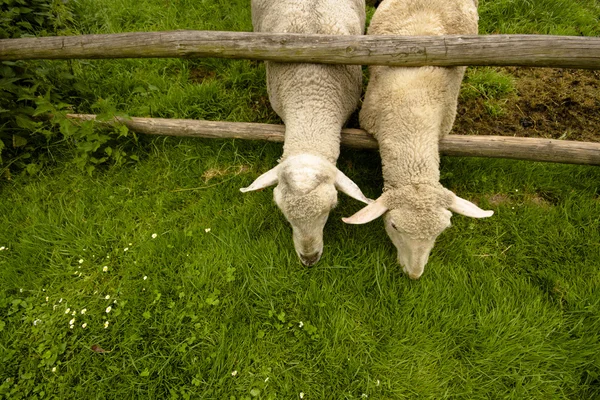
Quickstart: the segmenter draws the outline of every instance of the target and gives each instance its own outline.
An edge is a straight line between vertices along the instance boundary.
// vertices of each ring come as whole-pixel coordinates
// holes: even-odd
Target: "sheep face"
[[[446,209],[441,207],[429,209],[417,209],[411,206],[407,206],[402,208],[389,210],[384,217],[385,230],[398,251],[397,259],[403,270],[411,279],[418,279],[422,274],[436,239],[443,231],[451,225],[450,221],[452,213]],[[414,226],[422,226],[427,229],[414,230]]]
[[[283,172],[278,185],[274,190],[274,200],[292,227],[294,247],[302,263],[308,266],[315,264],[321,257],[323,250],[323,230],[330,211],[337,205],[337,192],[334,185],[334,176],[328,176],[316,171],[305,170],[301,176],[295,173],[287,174]]]
[[[328,218],[329,212],[337,205],[337,190],[340,190],[354,198],[367,204],[372,202],[364,196],[356,184],[340,171],[330,162],[320,157],[308,153],[286,158],[276,167],[259,177],[249,187],[241,189],[242,192],[252,191],[276,184],[274,191],[274,200],[292,226],[294,247],[302,263],[308,266],[315,264],[321,257],[323,250],[323,229]]]
[[[437,237],[447,228],[451,225],[450,220],[453,212],[476,218],[490,217],[494,211],[484,211],[472,203],[457,196],[440,185],[416,184],[390,190],[386,192],[377,200],[343,221],[350,224],[361,224],[369,222],[384,214],[386,232],[398,250],[398,261],[410,278],[417,279],[421,276]]]

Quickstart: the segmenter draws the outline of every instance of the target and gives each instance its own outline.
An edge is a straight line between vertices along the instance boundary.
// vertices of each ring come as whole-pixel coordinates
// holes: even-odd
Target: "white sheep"
[[[339,153],[341,128],[358,103],[361,94],[362,74],[360,66],[324,65],[267,62],[267,85],[270,102],[273,108],[285,123],[285,138],[283,154],[278,165],[257,178],[249,187],[239,189],[243,192],[261,189],[275,184],[274,200],[292,226],[294,246],[299,257],[305,265],[312,265],[320,259],[323,249],[323,229],[330,211],[337,203],[337,189],[362,202],[369,202],[357,186],[335,166]],[[254,31],[262,32],[350,35],[360,35],[364,32],[365,18],[365,0],[252,0],[252,18]]]
[[[384,181],[384,193],[375,201],[344,221],[351,224],[362,224],[373,220],[385,213],[385,228],[398,251],[398,261],[410,278],[416,279],[421,276],[437,236],[451,225],[451,211],[470,217],[480,218],[492,216],[493,211],[484,211],[472,203],[457,196],[439,183],[439,140],[450,131],[455,118],[458,96],[465,67],[397,67],[371,66],[370,71],[370,80],[360,115],[361,126],[376,137],[379,143]],[[369,27],[368,35],[433,35],[476,34],[478,29],[477,0],[384,0],[376,11]]]

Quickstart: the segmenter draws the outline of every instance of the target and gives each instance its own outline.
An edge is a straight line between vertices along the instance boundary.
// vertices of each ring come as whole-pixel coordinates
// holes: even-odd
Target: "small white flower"
[[[158,235],[155,233],[152,234],[152,239],[155,239]]]
[[[376,382],[376,386],[379,386],[380,384],[380,380],[377,380]]]
[[[41,322],[41,320],[39,319],[37,319],[33,321],[33,325],[35,326]]]
[[[83,323],[82,326],[83,330],[84,329],[87,327],[87,323]]]
[[[104,323],[104,327],[105,329],[108,328],[110,322],[109,321],[105,321]]]
[[[21,287],[19,291],[21,294],[23,291],[23,290]]]
[[[130,246],[132,246],[132,243],[127,244]]]
[[[70,312],[70,308],[68,308],[65,310],[65,314],[69,314]]]
[[[92,293],[95,295],[99,292],[96,290]]]
[[[125,249],[124,247],[124,252],[126,252],[130,249],[127,247]]]
[[[303,323],[301,320],[298,325],[300,329],[301,328],[302,328],[304,324]]]
[[[148,278],[149,277],[145,276],[144,275],[143,280],[147,280]]]
[[[86,314],[87,310],[86,308],[83,309],[79,312],[83,315]]]
[[[60,298],[59,303],[62,303],[63,299],[64,298]]]
[[[46,296],[46,302],[49,302],[49,298],[50,297]]]
[[[105,297],[106,300],[110,299],[110,295],[107,294]]]
[[[110,306],[108,306],[105,311],[107,312],[105,313],[110,313],[112,309],[112,307]]]
[[[299,398],[302,399],[304,398],[304,393],[302,392],[299,393]]]
[[[238,373],[237,369],[236,371],[235,369],[231,374],[232,376],[236,376]]]
[[[77,315],[76,314],[76,312],[74,309],[71,314],[73,316]]]
[[[0,251],[2,251],[6,249],[5,245],[4,247],[3,245],[1,248],[0,246]]]
[[[54,373],[55,373],[57,369],[55,368],[57,367],[54,367],[50,370]]]
[[[111,257],[108,255],[105,257],[108,259]]]
[[[83,259],[79,259],[79,264],[81,264],[85,261]]]
[[[76,319],[74,318],[69,321],[69,325],[74,325]]]
[[[515,189],[515,192],[518,192],[518,189]]]
[[[363,398],[368,398],[368,395],[364,393],[360,396]]]
[[[69,328],[72,329],[74,328],[74,325],[70,325]]]
[[[115,299],[113,302],[113,304],[117,304],[117,300]]]
[[[145,291],[147,289],[143,288],[142,287],[142,291]]]
[[[271,378],[268,377],[266,378],[265,378],[264,382],[266,382]]]
[[[107,272],[108,270],[108,266],[104,266],[103,268],[103,272]]]
[[[206,228],[205,231],[207,233],[209,233],[211,230],[211,228]]]
[[[57,307],[56,303],[54,306],[53,304],[53,309],[54,311]]]

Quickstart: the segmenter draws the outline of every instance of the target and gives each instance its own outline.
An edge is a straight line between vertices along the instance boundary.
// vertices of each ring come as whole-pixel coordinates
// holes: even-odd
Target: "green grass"
[[[242,195],[238,190],[277,162],[282,145],[239,141],[145,138],[134,152],[141,161],[97,170],[92,176],[78,171],[60,157],[57,166],[33,176],[22,174],[0,184],[0,248],[0,334],[0,396],[7,398],[197,398],[208,399],[285,398],[325,399],[478,398],[596,398],[600,396],[600,231],[600,172],[598,168],[488,159],[443,158],[442,183],[459,194],[497,212],[483,221],[454,216],[453,226],[439,238],[423,277],[418,282],[405,278],[395,260],[395,251],[379,221],[362,226],[346,226],[339,220],[360,208],[360,204],[342,195],[325,229],[325,250],[322,260],[311,269],[300,265],[293,249],[290,227],[272,201],[272,189]],[[278,120],[265,101],[264,69],[259,62],[212,60],[115,60],[70,62],[77,82],[72,99],[82,113],[101,97],[132,115],[271,122]],[[85,0],[76,3],[81,34],[180,28],[250,30],[248,2],[194,2]],[[343,150],[338,166],[374,198],[382,189],[380,162],[375,152]],[[499,96],[506,91],[496,75],[480,79],[480,89]],[[489,1],[482,4],[482,24],[501,24],[491,18]],[[510,23],[538,26],[526,15]],[[572,6],[593,12],[594,3],[577,2]]]

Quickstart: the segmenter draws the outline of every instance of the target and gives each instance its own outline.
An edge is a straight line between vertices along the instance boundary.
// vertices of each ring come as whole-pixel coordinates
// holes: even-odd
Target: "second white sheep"
[[[385,229],[398,250],[398,260],[410,278],[416,279],[421,276],[435,241],[439,234],[451,225],[451,211],[470,217],[480,218],[492,216],[493,211],[484,211],[472,203],[457,196],[439,183],[439,140],[451,130],[456,114],[458,96],[465,67],[419,67],[415,68],[372,66],[370,70],[370,80],[360,115],[361,126],[376,137],[379,143],[384,181],[384,192],[377,200],[344,221],[351,224],[362,224],[373,220],[384,214]],[[433,35],[478,34],[477,0],[384,0],[376,11],[370,25],[368,35]]]

